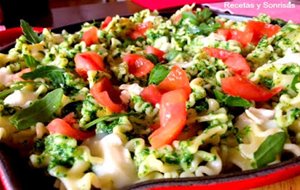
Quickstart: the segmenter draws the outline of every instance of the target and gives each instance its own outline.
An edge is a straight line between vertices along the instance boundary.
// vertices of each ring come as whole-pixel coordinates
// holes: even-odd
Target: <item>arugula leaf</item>
[[[32,27],[25,21],[24,20],[20,20],[20,24],[24,35],[26,39],[29,43],[35,44],[40,42],[44,39],[40,36],[40,38],[36,32],[35,33]]]
[[[61,88],[52,91],[46,95],[46,96],[39,100],[37,100],[27,108],[24,109],[17,112],[10,118],[10,122],[19,130],[23,130],[29,128],[34,125],[38,122],[48,122],[52,120],[53,116],[54,113],[59,109],[63,95],[63,91]]]
[[[224,103],[226,106],[235,107],[242,107],[247,108],[251,106],[252,104],[252,103],[242,98],[238,97],[230,96],[226,95],[221,92],[217,90],[215,90],[213,91],[216,98],[220,103]]]
[[[170,70],[164,66],[159,64],[155,66],[152,70],[149,77],[149,84],[158,84],[165,79],[165,77],[169,74]]]
[[[284,144],[286,140],[286,136],[285,132],[279,132],[267,137],[267,138],[260,146],[256,151],[254,154],[254,158],[256,163],[257,168],[261,168],[274,161],[277,155],[281,153],[283,149]]]
[[[30,79],[32,80],[38,78],[49,78],[55,87],[63,87],[65,83],[64,72],[66,72],[62,69],[55,66],[42,66],[38,68],[31,72],[23,74],[22,77],[22,78],[27,80]]]
[[[135,115],[139,113],[131,112],[133,113],[128,113],[114,114],[101,117],[94,120],[88,123],[82,127],[80,128],[85,129],[87,129],[99,123],[99,122],[108,121],[112,121],[119,118],[119,117],[126,116]]]
[[[39,61],[37,61],[34,57],[30,55],[24,54],[24,57],[25,63],[27,67],[34,68],[40,64]]]

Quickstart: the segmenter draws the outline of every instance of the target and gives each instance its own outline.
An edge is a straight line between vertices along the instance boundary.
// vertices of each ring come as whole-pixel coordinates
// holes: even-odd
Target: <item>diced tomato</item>
[[[69,124],[72,125],[77,124],[77,120],[75,118],[75,114],[76,113],[72,112],[68,114],[62,119],[65,121]]]
[[[103,59],[100,55],[95,52],[85,52],[76,54],[74,59],[75,63],[75,70],[79,76],[84,77],[82,78],[87,78],[87,72],[90,70],[98,70],[103,71],[105,70],[105,66],[103,60]]]
[[[234,40],[240,42],[243,46],[247,46],[251,41],[253,36],[253,33],[250,31],[242,31],[234,29],[219,29],[218,28],[217,33],[225,37],[226,40]]]
[[[245,58],[241,55],[237,53],[217,48],[211,48],[208,47],[204,48],[204,50],[207,54],[213,57],[215,57],[223,60],[224,63],[233,73],[241,75],[246,75],[250,73],[250,67]]]
[[[154,64],[151,61],[140,55],[134,54],[129,54],[125,56],[124,56],[123,60],[128,63],[129,73],[130,73],[137,77],[142,77],[146,75],[154,68]]]
[[[71,137],[77,140],[84,140],[90,137],[94,136],[95,133],[93,132],[82,131],[78,129],[74,128],[64,120],[59,118],[57,118],[53,120],[47,125],[47,128],[51,135],[56,133],[70,137]]]
[[[84,32],[81,40],[85,42],[87,46],[91,46],[90,45],[98,43],[98,38],[97,33],[98,29],[96,27],[92,27],[92,28]]]
[[[134,30],[130,35],[130,38],[134,40],[138,39],[139,38],[145,38],[145,34],[147,30],[153,27],[153,23],[151,22],[147,22],[139,24],[138,24]]]
[[[253,37],[252,42],[256,45],[260,40],[263,36],[271,37],[276,34],[276,33],[280,31],[280,26],[276,25],[274,25],[259,21],[255,21],[251,20],[247,22],[246,30],[247,32],[251,32],[253,33]]]
[[[121,94],[119,90],[113,87],[113,86],[108,78],[104,77],[103,79],[95,84],[94,85],[91,89],[90,92],[91,94],[99,104],[107,108],[112,112],[117,113],[121,112],[124,108],[123,107],[122,102],[120,98],[120,94]]]
[[[253,33],[248,31],[241,31],[233,29],[231,29],[230,34],[230,38],[231,40],[235,40],[241,43],[244,47],[248,45],[250,42],[251,44],[252,36],[253,38]]]
[[[155,123],[151,125],[150,125],[149,129],[150,127],[151,131],[155,131],[156,129],[160,128],[160,125],[158,121],[157,123]]]
[[[149,137],[150,144],[155,148],[158,148],[168,144],[172,143],[172,141],[176,139],[181,132],[184,127],[186,123],[187,112],[186,109],[186,92],[182,89],[178,89],[166,93],[162,96],[159,115],[160,117],[160,127],[152,133]]]
[[[229,29],[225,29],[222,28],[218,29],[216,33],[225,37],[226,40],[229,40],[231,36],[231,33]]]
[[[283,89],[280,87],[274,88],[271,90],[269,90],[252,82],[246,78],[236,75],[238,76],[234,76],[222,79],[221,84],[222,90],[227,94],[233,96],[237,96],[248,100],[259,101],[266,101],[270,99],[275,95],[281,91]]]
[[[182,18],[182,14],[179,14],[171,18],[172,23],[175,25],[179,24],[179,22],[180,22]]]
[[[233,54],[234,52],[229,51],[222,49],[218,48],[206,47],[202,49],[209,55],[209,56],[224,60],[226,60],[229,56]]]
[[[174,90],[178,89],[182,89],[185,91],[186,97],[186,101],[189,97],[190,92],[191,94],[191,88],[189,84],[189,80],[185,71],[178,66],[176,65],[174,66],[173,66],[170,72],[164,80],[158,85],[158,89],[163,93]]]
[[[105,29],[112,20],[112,17],[111,16],[107,16],[103,22],[101,26],[101,29]]]
[[[155,55],[161,62],[164,58],[165,52],[159,49],[152,46],[147,46],[146,51],[147,54],[151,54]]]
[[[151,84],[153,85],[149,85],[149,86],[144,88],[140,95],[143,99],[144,100],[151,103],[154,106],[159,103],[160,103],[160,102],[162,95],[158,88],[156,87],[158,86]]]
[[[241,75],[248,75],[250,72],[250,67],[245,58],[241,55],[237,53],[235,53],[231,55],[224,61],[224,63],[233,73]]]

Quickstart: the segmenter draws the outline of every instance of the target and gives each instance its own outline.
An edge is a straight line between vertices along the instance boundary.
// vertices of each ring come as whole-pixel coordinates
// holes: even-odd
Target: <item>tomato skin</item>
[[[161,62],[164,58],[165,52],[159,49],[152,46],[147,46],[146,51],[147,54],[151,54],[155,55]]]
[[[250,31],[242,31],[234,29],[218,29],[217,32],[217,34],[219,34],[225,37],[226,40],[235,40],[241,43],[244,47],[248,45],[251,41],[253,36],[253,33]]]
[[[139,38],[144,38],[146,37],[145,34],[147,30],[153,27],[153,23],[151,22],[144,22],[146,23],[141,23],[137,25],[136,26],[134,30],[130,35],[130,38],[133,40],[137,40]]]
[[[77,124],[77,120],[75,118],[75,114],[76,113],[72,112],[68,114],[62,119],[65,121],[69,124],[73,126],[75,124]]]
[[[231,33],[229,29],[225,29],[222,28],[218,29],[216,33],[225,37],[226,40],[229,40],[231,36]]]
[[[187,112],[186,109],[186,92],[182,89],[177,89],[163,94],[161,101],[161,106],[159,114],[160,118],[160,127],[153,132],[149,137],[150,144],[154,148],[159,148],[167,144],[169,144],[178,137],[184,127],[186,123]]]
[[[121,112],[124,108],[123,107],[122,102],[120,98],[120,91],[117,89],[115,89],[108,78],[104,77],[103,79],[95,84],[94,85],[91,89],[90,92],[91,94],[99,104],[107,108],[112,112],[117,113]]]
[[[75,70],[79,76],[84,77],[82,78],[87,78],[87,72],[90,70],[98,70],[103,71],[105,70],[105,66],[103,60],[103,59],[100,55],[95,52],[85,52],[76,54],[74,59],[75,65]]]
[[[105,29],[112,20],[112,17],[111,16],[107,16],[103,22],[101,26],[102,31],[104,29]]]
[[[191,88],[189,82],[189,80],[185,71],[178,66],[176,65],[174,66],[173,66],[170,72],[164,80],[158,85],[158,89],[163,93],[178,89],[182,89],[185,91],[186,97],[186,101],[189,97],[190,92],[191,94]]]
[[[231,40],[235,40],[241,43],[244,47],[248,45],[250,43],[251,43],[253,37],[253,33],[251,32],[245,31],[241,31],[233,29],[231,29],[230,34],[230,38]]]
[[[209,56],[224,60],[226,60],[229,56],[233,54],[235,52],[231,52],[223,49],[210,47],[206,47],[202,49],[209,55]]]
[[[207,54],[213,57],[221,59],[228,68],[234,73],[240,75],[246,75],[250,73],[250,67],[246,60],[243,56],[238,53],[232,52],[225,50],[217,48],[211,48],[207,47],[203,49]]]
[[[247,22],[246,31],[251,32],[253,33],[253,37],[252,41],[255,45],[258,44],[258,43],[263,36],[271,37],[277,33],[281,28],[280,26],[276,25],[274,25],[266,23],[259,21],[255,21],[251,20]]]
[[[95,27],[93,27],[83,33],[82,39],[81,40],[85,42],[87,46],[91,46],[90,45],[98,43],[98,39],[97,32],[99,30]]]
[[[245,58],[241,55],[237,53],[235,53],[231,55],[224,61],[225,66],[226,64],[232,72],[239,75],[248,75],[250,72],[250,67]]]
[[[125,56],[124,56],[123,60],[126,62],[127,62],[129,69],[129,73],[130,73],[137,77],[142,77],[146,75],[154,68],[154,64],[151,61],[140,55],[134,54],[129,54]]]
[[[154,106],[159,103],[160,103],[162,95],[162,94],[157,87],[158,86],[151,84],[153,85],[150,85],[144,88],[140,95],[143,99],[144,100],[151,103]]]
[[[221,85],[223,92],[229,95],[233,96],[237,96],[245,99],[250,100],[261,102],[262,101],[266,101],[270,99],[275,95],[281,91],[282,89],[283,88],[279,87],[269,90],[252,82],[246,78],[237,75],[231,77],[223,78],[221,82]]]
[[[64,120],[59,118],[57,118],[53,120],[47,125],[47,128],[51,135],[56,133],[70,137],[71,137],[77,140],[84,140],[90,137],[94,136],[94,132],[90,132],[82,131],[78,129],[74,128]]]

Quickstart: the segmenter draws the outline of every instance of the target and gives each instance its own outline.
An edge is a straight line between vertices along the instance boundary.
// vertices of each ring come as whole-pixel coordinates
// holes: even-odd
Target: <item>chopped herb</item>
[[[116,114],[104,116],[96,119],[88,123],[81,128],[83,129],[87,129],[101,122],[106,121],[108,122],[111,121],[115,120],[123,116],[125,116],[134,115],[138,113],[122,113],[120,114]]]

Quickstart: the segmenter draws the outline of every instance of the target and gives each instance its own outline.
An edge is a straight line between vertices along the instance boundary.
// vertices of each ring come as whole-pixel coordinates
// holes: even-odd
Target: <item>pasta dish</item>
[[[100,22],[84,23],[79,31],[72,33],[65,31],[55,33],[45,28],[41,34],[35,33],[26,21],[20,21],[24,35],[17,39],[15,46],[6,53],[0,53],[0,141],[19,150],[21,155],[27,157],[33,168],[44,168],[46,174],[56,178],[55,187],[59,189],[77,190],[100,189],[104,190],[121,189],[128,185],[147,180],[162,178],[181,178],[199,176],[210,176],[222,173],[260,168],[292,158],[300,155],[300,25],[271,18],[264,13],[246,21],[235,21],[215,16],[210,10],[187,5],[169,17],[160,16],[157,11],[142,10],[129,17],[112,16]]]

